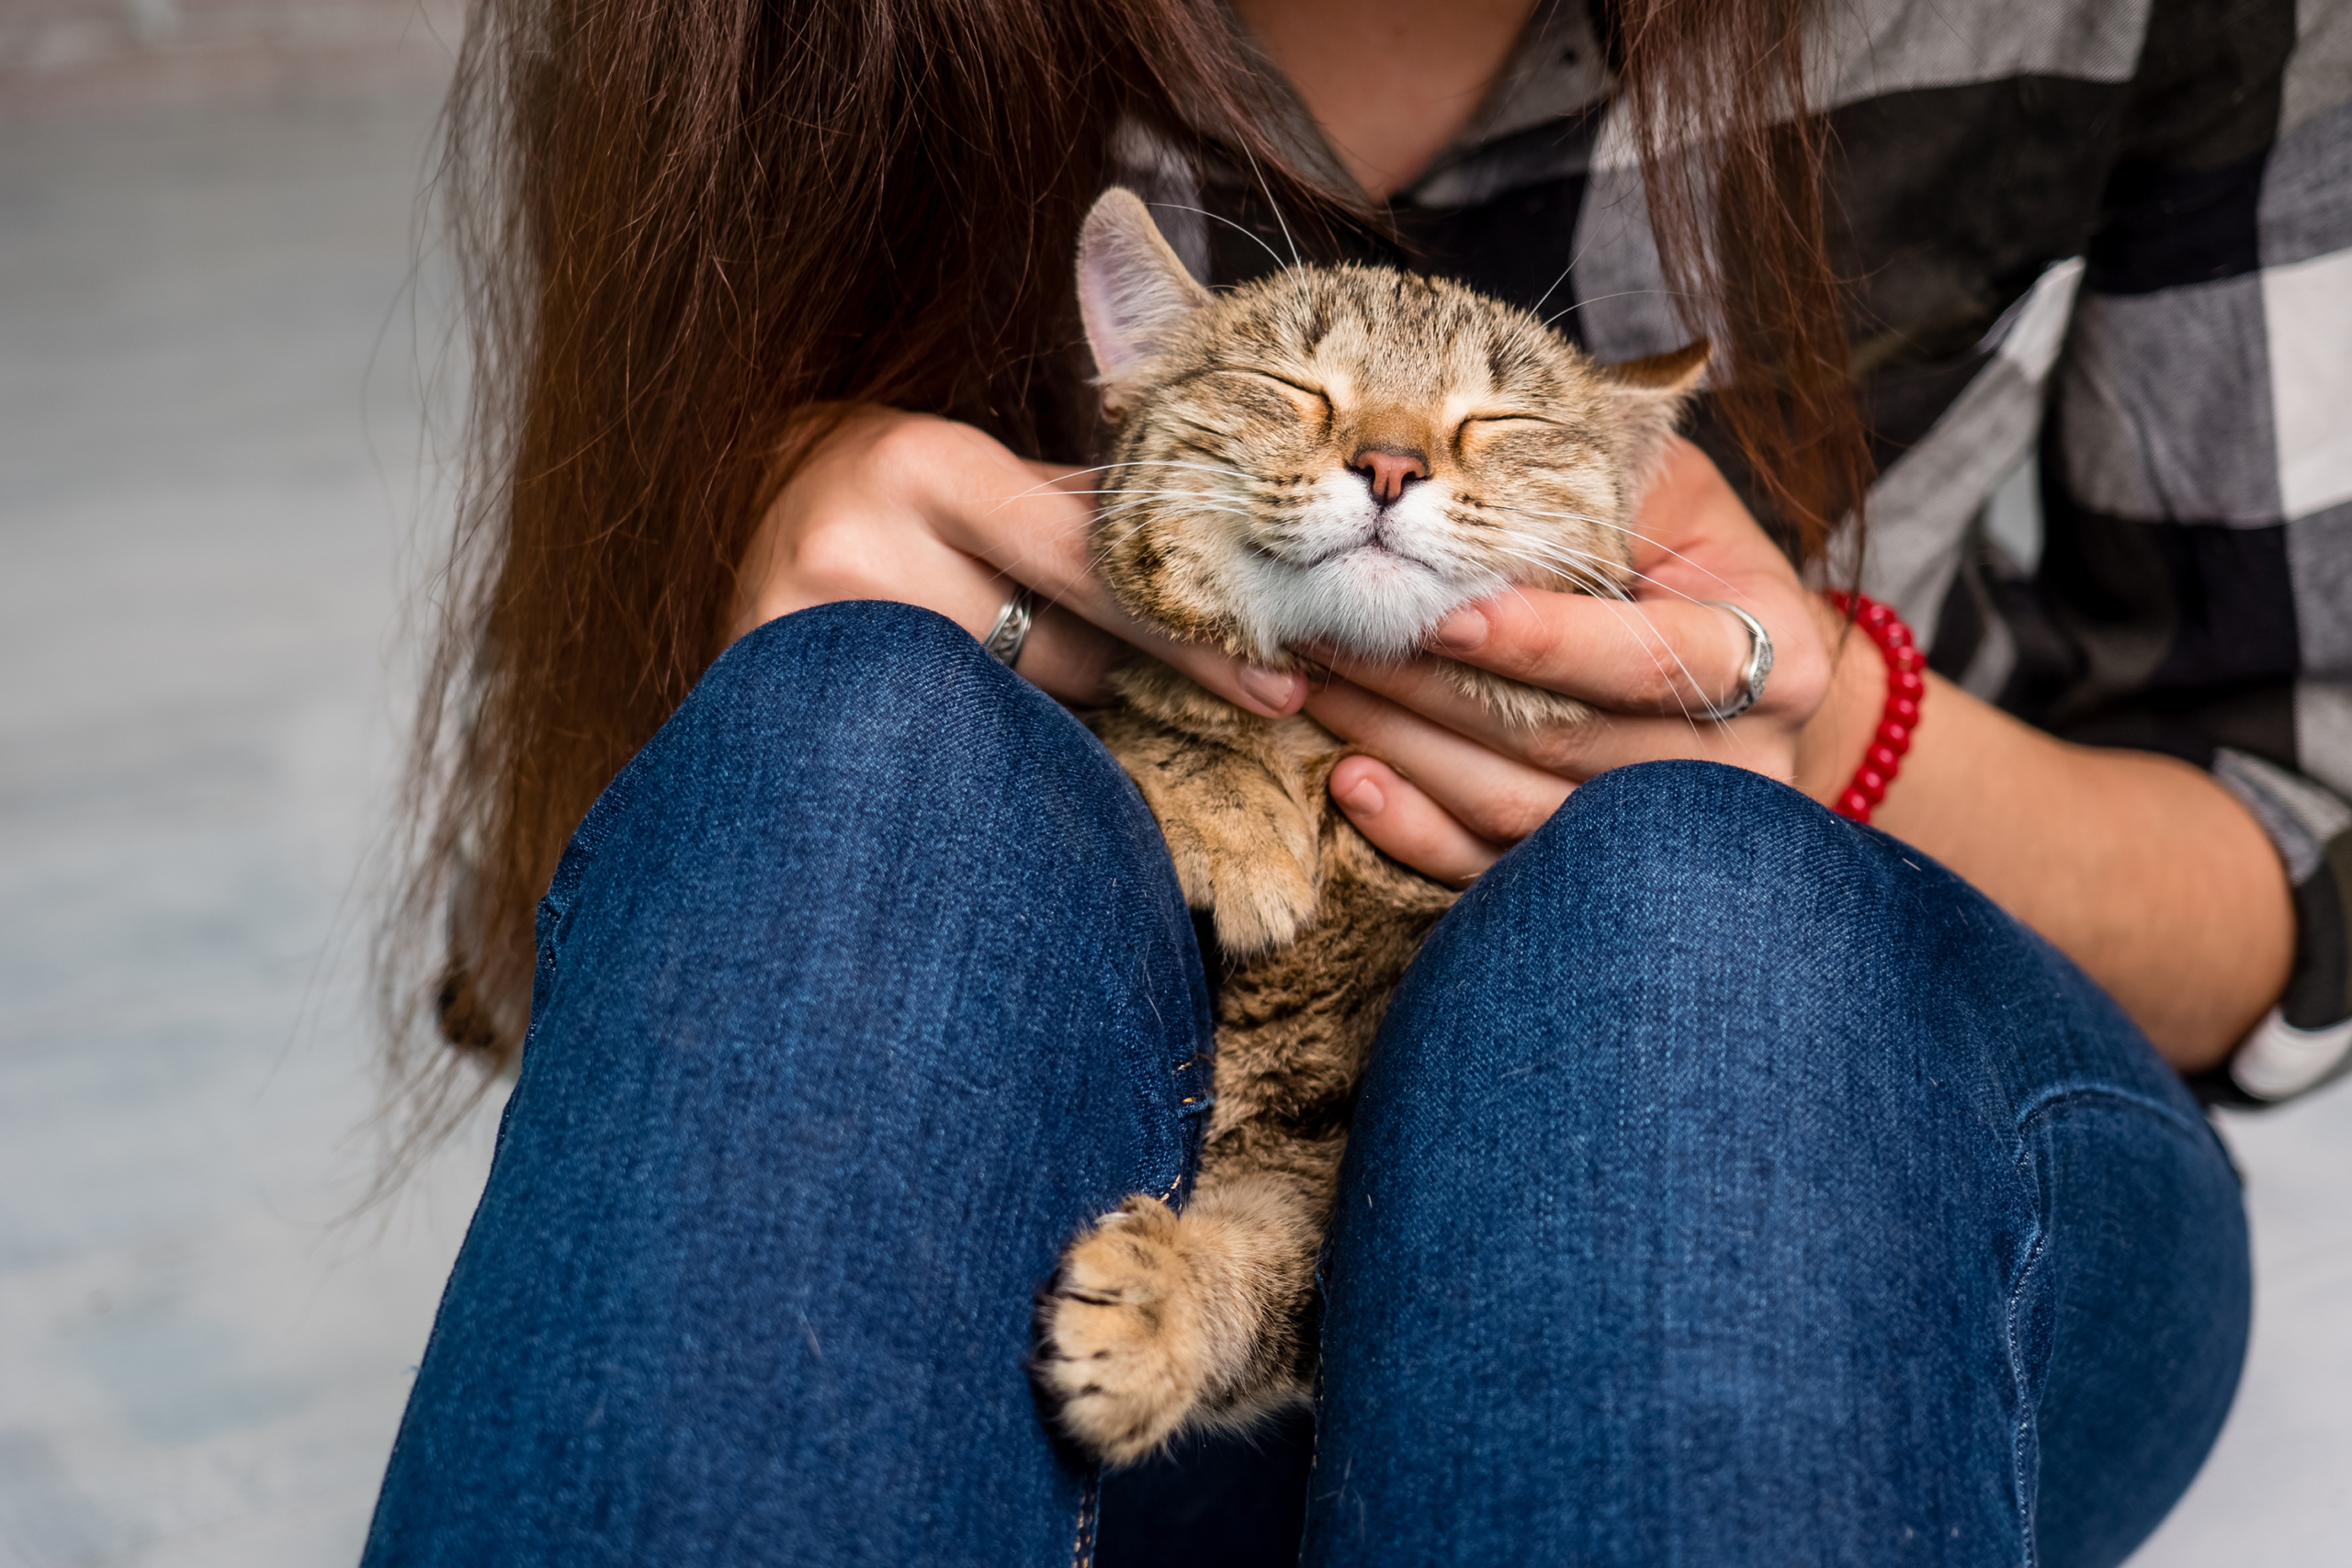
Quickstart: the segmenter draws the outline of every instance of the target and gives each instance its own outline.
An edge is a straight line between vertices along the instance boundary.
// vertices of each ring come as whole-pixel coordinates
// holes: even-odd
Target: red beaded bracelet
[[[1879,649],[1888,670],[1888,691],[1877,729],[1854,776],[1835,800],[1834,808],[1840,815],[1865,825],[1894,779],[1917,728],[1924,694],[1925,654],[1917,647],[1910,628],[1889,606],[1866,596],[1831,589],[1824,596],[1832,607],[1850,618]]]

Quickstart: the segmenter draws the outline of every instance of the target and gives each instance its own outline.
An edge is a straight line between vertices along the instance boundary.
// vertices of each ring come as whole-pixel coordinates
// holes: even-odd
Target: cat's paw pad
[[[1158,1449],[1184,1424],[1199,1404],[1209,1360],[1192,1298],[1193,1280],[1182,1252],[1179,1217],[1154,1198],[1132,1197],[1070,1246],[1053,1279],[1039,1295],[1033,1376],[1048,1411],[1070,1437],[1112,1464],[1132,1463]]]

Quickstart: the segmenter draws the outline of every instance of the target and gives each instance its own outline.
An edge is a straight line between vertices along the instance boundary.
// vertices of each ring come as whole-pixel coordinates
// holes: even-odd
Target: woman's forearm
[[[2210,774],[2173,759],[2143,752],[2072,746],[2034,729],[1933,676],[1914,745],[1873,823],[1939,859],[2069,956],[2110,993],[2176,1066],[2193,1071],[2217,1063],[2274,1002],[2287,984],[2295,922],[2282,863],[2253,817]],[[1876,719],[1885,678],[1876,649],[1857,635],[1841,647],[1832,694],[1806,737],[1797,783],[1816,799],[1831,799],[1852,771]]]

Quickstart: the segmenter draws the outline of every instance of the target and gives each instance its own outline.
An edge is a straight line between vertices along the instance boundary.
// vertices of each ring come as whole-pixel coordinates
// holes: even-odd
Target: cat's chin
[[[1422,651],[1428,633],[1455,609],[1501,590],[1502,579],[1483,573],[1467,581],[1420,560],[1375,545],[1367,545],[1304,568],[1258,561],[1250,592],[1239,598],[1261,612],[1254,634],[1261,648],[1282,648],[1325,643],[1357,657],[1384,660],[1406,659]]]

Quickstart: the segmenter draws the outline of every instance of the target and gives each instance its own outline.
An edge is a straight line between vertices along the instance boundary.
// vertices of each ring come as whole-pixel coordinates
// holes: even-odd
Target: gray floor
[[[481,1174],[484,1128],[447,1153],[387,1217],[337,1224],[370,1173],[371,1077],[356,984],[366,898],[354,886],[393,758],[396,584],[413,570],[419,516],[415,332],[401,307],[411,207],[431,105],[413,98],[219,109],[12,127],[0,136],[0,1564],[313,1566],[351,1561],[440,1281]],[[2244,1393],[2220,1451],[2140,1565],[2340,1564],[2352,1546],[2352,1089],[2265,1120],[2231,1122],[2256,1212],[2261,1315]]]
[[[417,491],[413,333],[397,305],[409,265],[409,213],[432,103],[416,98],[8,127],[0,136],[0,1563],[268,1567],[353,1562],[400,1406],[482,1168],[479,1134],[388,1213],[340,1224],[371,1172],[371,1079],[356,992],[363,916],[349,901],[393,754],[385,659]]]

